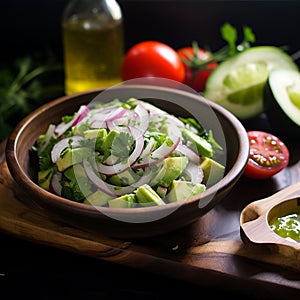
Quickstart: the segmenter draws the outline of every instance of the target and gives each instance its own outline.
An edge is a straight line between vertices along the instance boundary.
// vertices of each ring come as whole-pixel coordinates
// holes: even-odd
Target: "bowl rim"
[[[122,208],[101,207],[100,212],[113,212],[117,214],[126,214],[130,215],[139,212],[155,212],[158,210],[165,210],[176,209],[182,206],[188,205],[202,198],[208,197],[210,194],[215,195],[220,189],[228,186],[239,178],[246,166],[249,152],[249,142],[246,131],[240,120],[229,111],[220,105],[210,100],[205,98],[199,94],[195,94],[187,91],[162,86],[138,85],[132,85],[122,86],[128,88],[153,89],[158,92],[163,90],[167,92],[180,93],[184,96],[191,98],[198,102],[205,102],[215,111],[222,115],[228,120],[231,127],[234,127],[237,132],[238,143],[239,147],[238,154],[235,164],[237,168],[230,169],[223,178],[203,192],[200,197],[196,195],[181,202],[168,203],[167,205],[161,206],[139,207],[134,209]],[[90,213],[99,213],[99,208],[96,208],[92,205],[72,201],[45,190],[32,180],[23,169],[18,159],[16,150],[18,141],[24,130],[29,126],[31,122],[37,115],[74,98],[82,96],[88,96],[97,93],[103,92],[105,90],[98,88],[70,95],[66,95],[53,100],[37,108],[20,121],[10,135],[8,136],[5,151],[7,164],[10,172],[15,180],[19,184],[25,184],[26,188],[31,190],[37,197],[41,197],[45,200],[53,204],[62,205],[67,205],[70,209],[80,210],[84,209]]]

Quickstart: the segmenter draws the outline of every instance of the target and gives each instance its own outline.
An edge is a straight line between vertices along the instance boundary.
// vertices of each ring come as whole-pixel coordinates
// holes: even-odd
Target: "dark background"
[[[191,284],[176,281],[154,274],[138,271],[102,261],[28,242],[0,233],[0,299],[14,299],[28,296],[32,299],[150,299],[181,298],[204,297],[205,292],[210,298],[217,296],[235,299],[264,299],[254,291],[248,295],[240,295],[232,292],[233,287],[228,287],[228,291],[195,286]],[[126,49],[140,41],[149,39],[161,41],[175,48],[190,45],[193,40],[197,40],[200,46],[208,46],[214,51],[224,45],[219,29],[225,22],[229,22],[241,31],[243,25],[251,26],[256,36],[256,45],[288,46],[290,55],[300,49],[300,1],[244,1],[188,0],[166,1],[118,0],[124,12]],[[67,0],[16,0],[12,1],[2,0],[0,6],[0,31],[1,35],[0,52],[0,66],[16,58],[42,51],[49,51],[54,53],[58,59],[62,61],[61,26],[61,15]],[[10,294],[8,298],[3,298],[5,293]]]
[[[209,0],[205,1],[197,0],[166,0],[162,1],[138,0],[118,0],[123,10],[125,26],[126,42],[126,49],[139,41],[150,39],[164,42],[175,48],[191,44],[193,40],[197,40],[200,46],[208,46],[213,50],[218,49],[225,44],[220,35],[220,28],[225,22],[229,22],[241,31],[243,25],[251,26],[256,36],[256,44],[265,45],[288,46],[290,54],[300,49],[300,40],[299,36],[300,24],[299,12],[300,8],[300,1],[243,1]],[[0,62],[4,62],[10,59],[39,51],[51,50],[60,60],[62,56],[61,31],[61,20],[62,12],[67,0],[16,0],[12,1],[1,1],[0,10],[0,27],[1,33]]]

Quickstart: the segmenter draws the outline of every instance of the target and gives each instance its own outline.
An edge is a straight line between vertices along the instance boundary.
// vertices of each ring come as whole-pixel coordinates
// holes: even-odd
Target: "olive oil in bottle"
[[[124,54],[124,44],[123,21],[122,12],[118,3],[114,0],[71,0],[66,7],[64,12],[62,25],[63,33],[64,62],[65,70],[65,92],[67,95],[96,88],[105,88],[117,84],[121,82],[121,66]]]

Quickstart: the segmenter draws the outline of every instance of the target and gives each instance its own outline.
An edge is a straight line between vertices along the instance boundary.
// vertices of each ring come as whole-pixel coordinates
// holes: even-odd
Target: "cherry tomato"
[[[262,131],[249,131],[247,132],[250,144],[250,148],[249,159],[244,172],[245,176],[256,179],[264,179],[269,178],[279,172],[287,166],[289,162],[289,151],[285,144],[277,137],[272,134]]]
[[[156,41],[144,41],[135,45],[126,52],[121,69],[121,75],[123,80],[127,80],[144,77],[159,77],[173,80],[183,83],[185,74],[184,65],[176,51],[166,44]]]
[[[206,82],[211,73],[218,65],[218,63],[213,61],[206,64],[205,62],[211,59],[211,53],[197,46],[187,46],[189,47],[184,47],[177,50],[177,52],[181,58],[184,64],[185,68],[185,78],[184,83],[192,88],[198,92],[202,92],[205,88]]]

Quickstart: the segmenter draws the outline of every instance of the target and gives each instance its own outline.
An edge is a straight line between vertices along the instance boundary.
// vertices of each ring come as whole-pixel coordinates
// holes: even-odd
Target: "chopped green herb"
[[[128,158],[133,147],[133,143],[134,141],[132,135],[129,134],[124,132],[121,132],[117,135],[116,135],[113,141],[111,148],[111,154],[116,156],[120,158]]]

